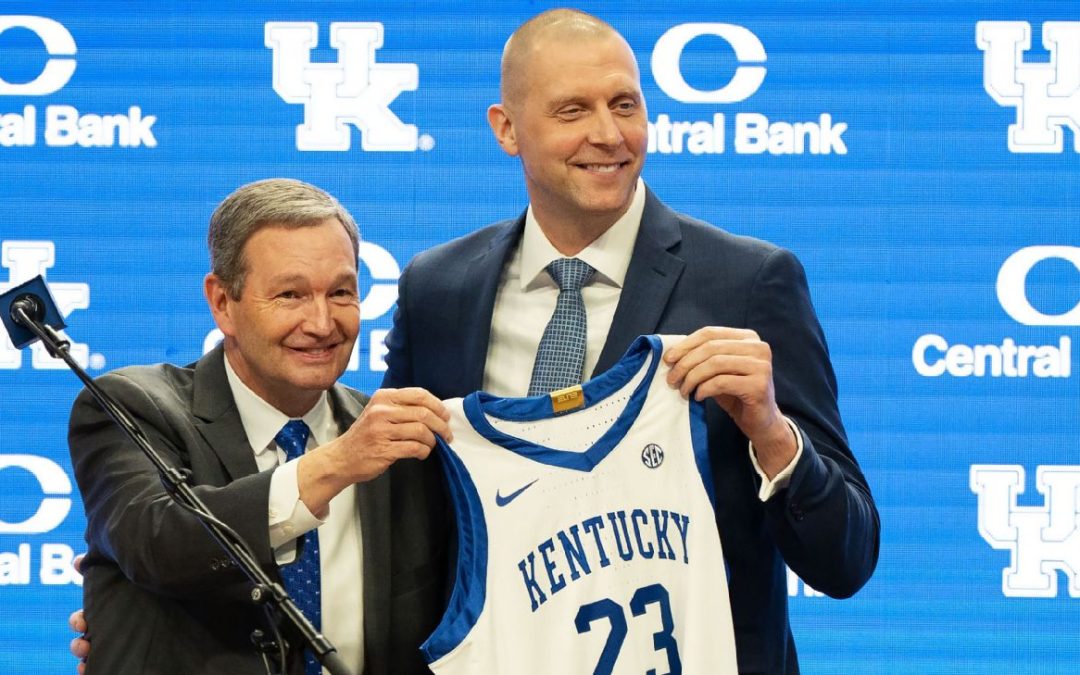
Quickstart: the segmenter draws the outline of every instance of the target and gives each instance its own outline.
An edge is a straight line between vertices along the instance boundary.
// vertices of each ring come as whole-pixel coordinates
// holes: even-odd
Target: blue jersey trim
[[[563,468],[587,472],[599,465],[624,437],[641,410],[662,354],[662,342],[657,335],[637,337],[625,354],[612,368],[582,385],[585,401],[584,407],[565,413],[568,417],[606,399],[628,383],[641,369],[646,359],[652,356],[645,376],[640,382],[614,424],[586,452],[575,452],[545,447],[507,434],[493,427],[487,419],[487,415],[509,421],[535,421],[555,417],[549,397],[545,395],[523,398],[502,398],[483,392],[476,392],[464,398],[463,407],[467,418],[476,431],[493,443],[534,461]]]
[[[717,503],[708,444],[708,438],[704,403],[690,399],[689,404],[690,432],[696,466],[705,491],[713,509],[714,522],[719,526],[719,522],[717,518]],[[731,580],[731,571],[725,550],[724,556],[725,575],[730,586]]]
[[[486,600],[486,584],[488,553],[488,543],[486,523],[479,495],[466,467],[456,453],[442,439],[437,438],[437,448],[455,510],[458,534],[458,557],[453,591],[447,608],[439,624],[419,649],[429,664],[445,656],[464,640],[478,620]]]
[[[689,426],[695,462],[706,493],[712,505],[715,517],[717,504],[709,452],[707,428],[705,417],[705,405],[701,402],[691,399],[689,403]]]

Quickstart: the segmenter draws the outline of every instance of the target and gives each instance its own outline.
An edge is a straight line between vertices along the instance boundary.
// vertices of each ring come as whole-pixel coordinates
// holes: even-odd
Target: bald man
[[[837,407],[836,385],[823,332],[813,310],[803,269],[792,253],[764,242],[732,234],[669,209],[640,180],[647,144],[647,116],[636,59],[627,42],[605,22],[576,10],[552,10],[527,21],[507,41],[502,60],[502,101],[488,109],[488,121],[503,151],[520,159],[530,202],[524,213],[416,256],[401,276],[394,326],[388,338],[386,387],[419,386],[445,399],[480,389],[502,396],[524,396],[529,389],[537,349],[560,292],[547,267],[561,258],[578,258],[594,270],[581,292],[588,328],[581,379],[609,368],[639,334],[658,333],[688,335],[664,355],[671,367],[670,385],[705,403],[716,513],[725,559],[716,563],[716,576],[728,574],[739,671],[745,673],[798,673],[798,662],[787,616],[786,564],[809,585],[835,598],[851,596],[868,580],[877,562],[880,522],[868,485],[850,450]]]

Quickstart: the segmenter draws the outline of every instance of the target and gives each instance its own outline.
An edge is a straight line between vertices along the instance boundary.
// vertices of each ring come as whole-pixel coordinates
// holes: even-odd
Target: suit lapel
[[[223,347],[219,345],[196,363],[194,374],[192,410],[197,420],[195,425],[209,446],[219,458],[232,481],[256,473],[258,469],[230,389],[225,369]]]
[[[390,489],[389,472],[373,480],[356,484],[356,506],[359,514],[362,543],[363,625],[366,650],[370,655],[383,653],[390,640],[390,627],[385,608],[390,607],[390,582],[392,570],[391,554]],[[332,406],[339,430],[344,433],[360,415],[363,409],[362,400],[351,394],[342,385],[337,385],[330,390]]]
[[[634,247],[620,299],[603,349],[593,375],[604,372],[618,360],[637,336],[655,332],[675,286],[685,266],[684,260],[673,252],[681,241],[681,234],[676,213],[664,205],[647,189],[642,221]]]
[[[462,318],[460,324],[454,327],[459,334],[457,340],[461,347],[462,361],[460,367],[462,386],[458,388],[462,394],[483,388],[484,369],[490,336],[494,304],[506,262],[517,246],[524,228],[525,217],[524,213],[515,220],[506,221],[486,249],[469,262],[465,273],[457,280],[459,287],[454,297],[459,298],[458,316]]]

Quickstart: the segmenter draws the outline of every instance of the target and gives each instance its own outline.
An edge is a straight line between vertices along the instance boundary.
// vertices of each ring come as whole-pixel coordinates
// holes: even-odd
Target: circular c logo
[[[70,495],[72,490],[71,482],[66,472],[54,462],[44,457],[32,455],[10,454],[0,454],[0,470],[11,468],[20,468],[31,473],[38,482],[44,495]],[[47,497],[42,499],[36,512],[29,518],[20,522],[10,523],[0,519],[0,534],[31,534],[48,532],[60,525],[66,517],[71,507],[71,498]]]
[[[1080,271],[1080,247],[1068,246],[1031,246],[1019,250],[1008,257],[999,270],[996,286],[997,294],[1002,308],[1016,321],[1025,325],[1050,326],[1080,326],[1080,301],[1070,310],[1061,314],[1051,315],[1042,313],[1031,304],[1026,294],[1026,282],[1028,274],[1041,261],[1053,258],[1059,258],[1068,261]]]
[[[23,28],[35,33],[43,43],[49,55],[72,57],[76,54],[76,43],[70,32],[59,22],[45,17],[29,16],[0,16],[0,34],[11,28]],[[76,68],[76,61],[72,58],[50,58],[39,75],[30,82],[16,84],[7,82],[0,78],[0,95],[13,95],[36,96],[51,94],[65,86],[72,76]]]
[[[765,66],[739,66],[730,81],[724,86],[716,90],[706,91],[695,89],[687,83],[681,72],[681,57],[686,45],[694,39],[703,35],[711,35],[721,38],[730,44],[739,62],[765,62],[766,54],[763,44],[752,32],[741,26],[722,23],[687,23],[672,27],[659,38],[652,53],[651,66],[655,81],[667,95],[677,100],[688,103],[731,103],[744,100],[756,92],[765,78],[766,70]]]

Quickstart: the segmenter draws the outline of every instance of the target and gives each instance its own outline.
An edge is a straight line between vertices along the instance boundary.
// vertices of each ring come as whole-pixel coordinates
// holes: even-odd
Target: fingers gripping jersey
[[[432,670],[439,675],[583,673],[712,675],[737,672],[726,575],[715,517],[702,406],[684,399],[664,381],[669,368],[659,360],[665,343],[657,336],[639,337],[613,369],[583,385],[585,406],[562,414],[553,413],[551,397],[503,399],[480,393],[449,401],[454,447],[440,442],[439,448],[456,510],[459,530],[459,556],[455,588],[444,619],[422,648]]]

